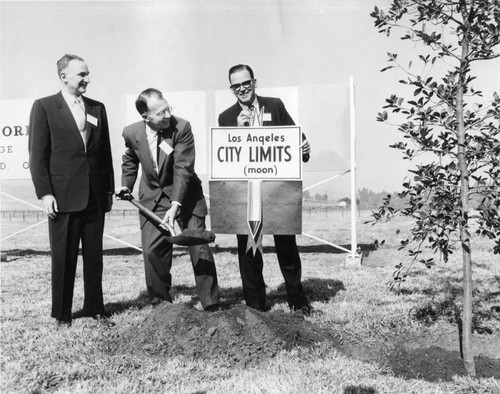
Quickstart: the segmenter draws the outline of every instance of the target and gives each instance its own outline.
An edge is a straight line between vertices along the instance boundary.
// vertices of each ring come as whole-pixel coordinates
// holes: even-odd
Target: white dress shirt
[[[158,144],[158,140],[159,136],[158,133],[150,128],[146,122],[146,134],[150,153],[153,160],[153,165],[155,172],[156,170],[157,175],[159,171],[157,157]],[[176,204],[180,206],[182,206],[181,202],[175,201],[171,201],[172,204]]]
[[[248,110],[251,114],[251,120],[250,125],[255,127],[256,126],[262,126],[261,121],[261,120],[258,115],[259,113],[260,115],[260,108],[259,103],[257,99],[257,97],[255,97],[253,102],[249,105],[245,105],[239,102],[239,103],[243,110]],[[248,108],[253,105],[253,109]]]
[[[154,170],[158,173],[157,148],[158,144],[158,133],[150,128],[146,122],[146,134],[149,148],[153,162],[154,166]]]
[[[85,106],[82,98],[70,94],[62,89],[62,92],[63,97],[71,111],[81,135],[86,149],[87,148],[88,134],[86,123],[86,119]]]

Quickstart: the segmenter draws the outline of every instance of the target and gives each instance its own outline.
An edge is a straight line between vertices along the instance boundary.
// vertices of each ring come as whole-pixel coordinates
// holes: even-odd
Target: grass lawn
[[[461,257],[455,253],[447,264],[441,263],[431,269],[415,266],[409,278],[396,293],[388,287],[395,265],[406,258],[404,252],[396,251],[400,240],[395,234],[396,228],[408,228],[409,223],[403,221],[377,226],[363,225],[369,214],[363,211],[359,218],[358,242],[367,253],[361,267],[344,265],[346,254],[304,236],[298,236],[303,268],[303,284],[315,308],[324,312],[305,319],[315,326],[331,330],[341,341],[341,347],[322,342],[315,347],[286,349],[256,365],[240,367],[182,357],[168,358],[143,354],[117,354],[110,351],[110,344],[119,340],[121,333],[144,320],[153,311],[147,303],[142,257],[136,250],[124,247],[111,239],[105,238],[104,296],[106,307],[115,312],[112,318],[117,327],[109,329],[90,319],[77,319],[70,328],[57,328],[50,316],[50,261],[46,223],[4,241],[2,251],[8,253],[8,262],[1,262],[1,388],[2,393],[76,392],[137,393],[147,392],[188,393],[500,393],[499,370],[492,373],[485,368],[481,377],[471,378],[459,373],[439,376],[431,373],[433,366],[441,365],[435,357],[459,352],[457,313],[461,300]],[[500,315],[495,309],[500,303],[500,257],[492,255],[492,246],[487,241],[475,239],[473,247],[475,298],[474,311],[476,319],[474,337],[479,373],[484,363],[495,366],[500,362]],[[243,301],[237,262],[235,236],[217,235],[214,249],[223,304],[228,308]],[[315,212],[303,216],[303,231],[347,247],[350,231],[347,215]],[[199,309],[189,257],[185,248],[176,248],[172,272],[174,304],[185,303]],[[264,238],[265,256],[264,274],[273,313],[286,308],[282,279],[270,235]],[[107,219],[106,233],[139,246],[140,240],[136,217],[113,215]],[[82,269],[79,261],[73,306],[74,310],[80,309],[83,302]],[[1,223],[3,236],[30,224],[15,218],[9,222],[4,218]],[[400,360],[395,351],[404,352],[417,361],[413,372],[392,360]],[[386,241],[376,251],[371,246],[375,240]],[[379,358],[382,353],[392,357]]]

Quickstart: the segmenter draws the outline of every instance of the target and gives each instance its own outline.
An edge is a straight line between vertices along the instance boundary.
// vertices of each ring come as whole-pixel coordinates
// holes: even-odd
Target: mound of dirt
[[[117,342],[114,347],[118,353],[143,353],[165,357],[182,355],[191,359],[217,360],[231,364],[242,365],[254,364],[274,356],[281,350],[296,347],[311,347],[318,343],[327,341],[339,346],[339,341],[331,332],[323,331],[304,319],[302,313],[285,313],[284,311],[260,312],[242,305],[238,305],[230,309],[214,312],[203,312],[187,305],[163,303],[157,307],[140,323],[132,327],[113,339]]]

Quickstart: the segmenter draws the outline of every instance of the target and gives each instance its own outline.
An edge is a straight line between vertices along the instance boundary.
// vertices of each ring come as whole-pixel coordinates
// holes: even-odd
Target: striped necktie
[[[80,98],[76,97],[74,103],[72,112],[75,118],[76,122],[84,143],[85,149],[86,151],[87,147],[88,137],[88,133],[86,129],[86,119],[85,108],[83,103]]]
[[[73,107],[74,111],[73,112],[78,128],[80,132],[85,131],[86,127],[86,117],[84,108],[82,103],[79,98],[75,98],[74,104]]]

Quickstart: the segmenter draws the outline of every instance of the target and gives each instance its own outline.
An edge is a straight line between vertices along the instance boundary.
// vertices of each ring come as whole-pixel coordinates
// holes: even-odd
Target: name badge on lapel
[[[96,126],[98,126],[98,119],[92,115],[88,114],[87,115],[87,121],[93,125]]]
[[[159,147],[168,155],[173,151],[173,148],[164,140],[160,143]]]
[[[263,116],[263,121],[272,121],[272,114],[270,113],[264,113]]]

